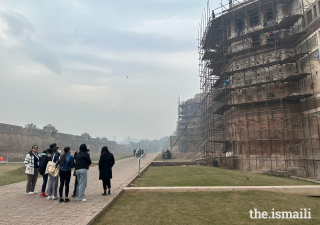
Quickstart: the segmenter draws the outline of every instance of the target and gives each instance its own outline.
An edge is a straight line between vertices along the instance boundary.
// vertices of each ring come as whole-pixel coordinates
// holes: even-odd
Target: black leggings
[[[111,184],[110,179],[106,179],[102,180],[103,182],[103,189],[106,190],[107,188],[106,189],[107,185],[109,190],[111,188]]]
[[[60,181],[59,194],[61,199],[62,197],[63,188],[65,185],[65,197],[68,197],[69,190],[69,186],[71,177],[71,171],[66,171],[60,170]]]
[[[46,186],[47,186],[48,176],[50,174],[43,174],[43,183],[41,191],[44,192],[45,192]]]
[[[73,195],[76,196],[76,194],[78,183],[77,176],[75,176],[75,180],[74,187]]]

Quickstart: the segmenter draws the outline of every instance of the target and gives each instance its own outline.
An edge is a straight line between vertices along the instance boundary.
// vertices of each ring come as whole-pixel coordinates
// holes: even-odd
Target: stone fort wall
[[[117,145],[116,142],[109,141],[105,138],[101,139],[92,138],[88,135],[89,136],[80,136],[61,133],[54,131],[47,130],[35,129],[24,128],[20,126],[11,125],[0,123],[0,156],[4,156],[6,160],[12,161],[24,159],[26,154],[30,151],[33,145],[38,145],[39,149],[38,148],[39,153],[49,148],[49,144],[56,143],[60,147],[63,153],[63,148],[67,146],[71,147],[72,151],[73,152],[77,150],[82,143],[86,144],[92,156],[96,155],[97,156],[99,155],[103,146],[108,146],[109,150],[113,153],[124,153],[128,152],[126,146],[121,145]]]

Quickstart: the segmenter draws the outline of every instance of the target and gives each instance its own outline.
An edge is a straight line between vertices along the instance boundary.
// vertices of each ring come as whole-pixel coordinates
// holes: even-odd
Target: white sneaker
[[[51,200],[53,196],[49,196],[48,195],[47,200]]]
[[[79,202],[86,202],[86,199],[82,199],[81,201],[76,201]]]
[[[56,200],[59,199],[59,196],[52,196],[52,200]]]
[[[29,193],[25,193],[28,194],[34,194],[34,192],[27,192]]]
[[[37,191],[32,192],[35,194],[36,194],[40,193]]]

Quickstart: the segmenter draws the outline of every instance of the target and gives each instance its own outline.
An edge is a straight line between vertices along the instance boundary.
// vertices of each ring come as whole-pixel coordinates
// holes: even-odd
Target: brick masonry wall
[[[113,143],[108,143],[108,140],[103,140],[81,137],[83,136],[76,136],[68,134],[58,133],[52,137],[51,133],[43,130],[33,129],[27,129],[22,127],[0,123],[0,155],[5,157],[5,159],[10,161],[15,160],[19,160],[24,159],[25,155],[30,151],[33,145],[38,145],[39,149],[38,151],[41,152],[49,148],[49,144],[56,143],[60,147],[63,152],[63,147],[70,146],[73,152],[77,150],[81,144],[85,143],[90,151],[90,155],[99,155],[103,146],[108,146],[109,150],[114,153],[123,153],[128,151],[124,146],[120,146]]]

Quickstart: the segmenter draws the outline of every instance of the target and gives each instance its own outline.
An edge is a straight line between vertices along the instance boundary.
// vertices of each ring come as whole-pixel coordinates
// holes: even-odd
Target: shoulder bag
[[[54,157],[52,157],[52,160],[48,162],[46,169],[46,170],[45,174],[49,173],[51,175],[54,177],[55,177],[59,176],[60,164],[56,169],[55,165],[56,163],[54,161]]]

